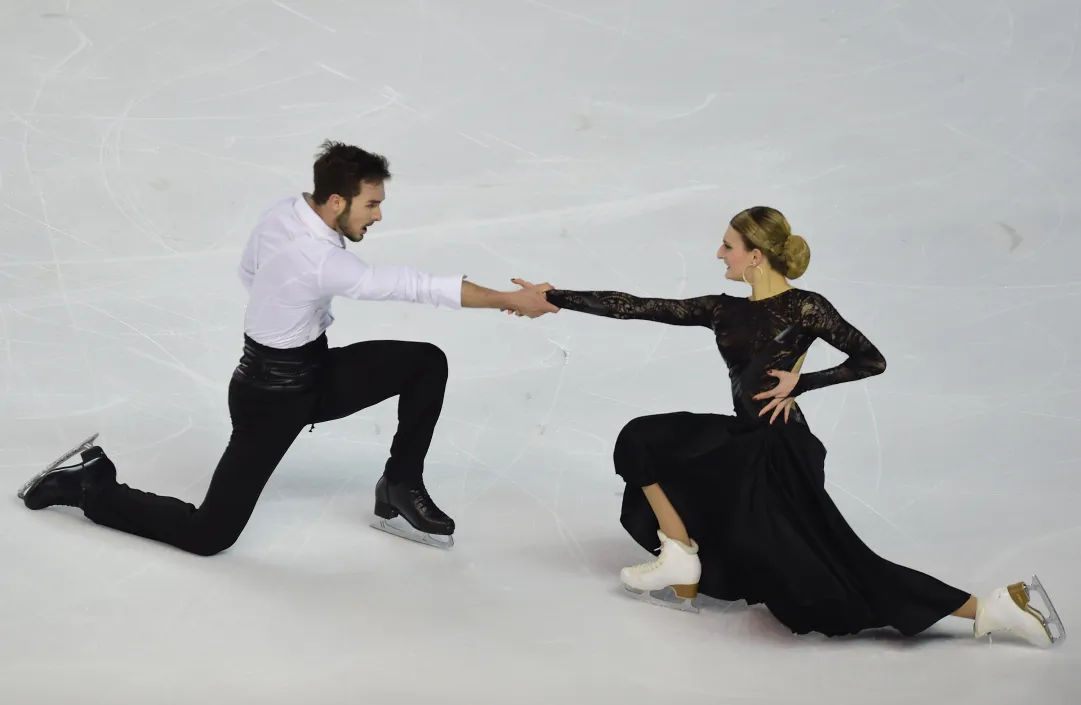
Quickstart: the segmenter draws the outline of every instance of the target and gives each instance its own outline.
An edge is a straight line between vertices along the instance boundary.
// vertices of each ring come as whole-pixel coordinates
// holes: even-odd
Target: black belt
[[[257,343],[245,334],[243,352],[233,375],[233,380],[266,391],[308,391],[315,387],[325,366],[328,348],[327,338],[324,333],[317,339],[298,348],[286,349],[273,348]]]

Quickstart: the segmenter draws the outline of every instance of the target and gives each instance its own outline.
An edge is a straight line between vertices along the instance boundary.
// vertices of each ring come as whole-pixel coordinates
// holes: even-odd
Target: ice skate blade
[[[626,593],[635,599],[648,603],[696,614],[700,612],[695,602],[694,598],[685,598],[678,596],[672,586],[667,586],[659,590],[649,591],[635,589],[624,584],[623,588]]]
[[[24,484],[17,494],[19,499],[25,499],[26,496],[38,483],[55,470],[63,463],[69,459],[91,448],[98,437],[100,433],[94,433],[48,465],[46,468],[38,473]]]
[[[454,539],[452,535],[438,535],[421,532],[414,529],[400,518],[388,519],[379,518],[369,526],[378,530],[412,541],[437,548],[448,549],[454,547]]]
[[[1031,593],[1036,592],[1044,604],[1045,611],[1041,609],[1037,614],[1042,617],[1044,627],[1051,642],[1050,646],[1057,646],[1066,640],[1066,633],[1064,625],[1053,604],[1046,590],[1040,582],[1037,576],[1034,574],[1030,582],[1025,588],[1025,595],[1031,599]]]

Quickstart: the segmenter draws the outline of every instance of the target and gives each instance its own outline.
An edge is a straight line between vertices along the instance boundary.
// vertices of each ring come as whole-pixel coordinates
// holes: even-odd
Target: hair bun
[[[809,266],[811,253],[809,246],[804,238],[793,233],[785,240],[783,257],[786,265],[785,276],[790,279],[797,279],[805,273]]]

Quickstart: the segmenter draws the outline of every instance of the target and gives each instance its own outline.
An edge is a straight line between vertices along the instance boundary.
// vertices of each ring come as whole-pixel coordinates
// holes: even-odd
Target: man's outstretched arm
[[[545,313],[553,313],[559,310],[547,301],[543,292],[551,288],[548,284],[543,284],[508,292],[498,291],[479,286],[463,279],[461,293],[461,306],[468,308],[493,308],[505,311],[512,311],[528,317],[536,317]]]
[[[385,300],[427,304],[452,308],[486,308],[510,310],[525,316],[534,317],[559,310],[545,299],[543,292],[550,289],[550,285],[542,284],[520,290],[506,292],[489,289],[469,282],[461,275],[437,275],[407,266],[395,265],[370,265],[349,253],[335,252],[325,261],[321,271],[322,289],[328,293],[358,300]]]

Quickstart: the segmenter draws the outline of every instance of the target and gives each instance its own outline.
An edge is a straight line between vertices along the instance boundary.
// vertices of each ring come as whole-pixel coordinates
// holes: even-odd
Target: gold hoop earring
[[[746,277],[746,270],[753,268],[759,271],[759,278],[764,277],[764,272],[758,264],[746,266],[742,273],[742,278],[744,282],[750,286],[753,286],[752,282],[748,281]]]

